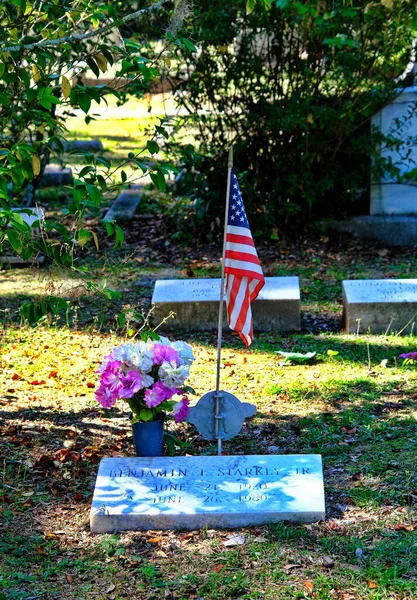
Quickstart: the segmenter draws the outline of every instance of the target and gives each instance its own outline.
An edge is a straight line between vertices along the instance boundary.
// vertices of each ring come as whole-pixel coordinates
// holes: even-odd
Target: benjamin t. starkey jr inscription
[[[118,458],[103,459],[100,464],[92,505],[90,522],[92,532],[103,533],[124,530],[167,529],[194,529],[207,526],[216,527],[235,527],[287,520],[306,522],[313,522],[325,518],[324,492],[321,455],[295,455],[275,456],[253,456]]]

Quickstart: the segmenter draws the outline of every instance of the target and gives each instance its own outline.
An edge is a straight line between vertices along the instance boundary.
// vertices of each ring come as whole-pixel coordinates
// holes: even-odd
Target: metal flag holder
[[[252,416],[256,413],[256,406],[249,403],[243,403],[231,393],[220,390],[220,374],[224,303],[225,269],[227,226],[229,209],[231,173],[233,166],[233,150],[232,145],[229,150],[228,161],[228,170],[225,215],[223,244],[219,307],[217,353],[216,382],[216,389],[203,395],[195,406],[191,408],[187,421],[195,425],[202,436],[210,440],[217,439],[217,452],[220,457],[222,453],[222,440],[232,439],[241,429],[245,418]],[[209,413],[213,414],[213,419],[209,418]]]

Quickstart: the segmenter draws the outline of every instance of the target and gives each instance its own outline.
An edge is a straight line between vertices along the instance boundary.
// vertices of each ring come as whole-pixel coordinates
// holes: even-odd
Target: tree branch
[[[0,46],[0,52],[14,52],[22,50],[31,50],[37,48],[54,47],[66,43],[70,43],[82,41],[91,37],[95,37],[109,31],[113,28],[129,22],[139,17],[143,14],[160,8],[170,0],[160,0],[157,3],[149,7],[141,9],[122,18],[120,20],[117,25],[114,21],[112,21],[101,27],[91,31],[81,34],[76,34],[51,40],[45,39],[29,44],[10,46]]]

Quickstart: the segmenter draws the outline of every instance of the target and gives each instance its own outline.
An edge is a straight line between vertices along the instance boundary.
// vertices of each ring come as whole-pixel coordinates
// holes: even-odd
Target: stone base
[[[218,326],[218,317],[221,279],[185,279],[183,280],[156,280],[152,301],[154,307],[153,320],[156,324],[162,321],[172,311],[176,317],[169,319],[161,326],[160,331],[175,331],[180,330],[188,332],[203,331],[216,331]],[[252,305],[254,331],[295,331],[300,329],[300,294],[298,277],[267,277],[265,285],[258,297]],[[226,320],[226,310],[224,310],[224,328],[228,328]]]
[[[364,239],[371,239],[376,240],[388,246],[417,246],[417,217],[413,216],[359,216],[343,221],[329,220],[322,223],[327,228],[342,232],[351,234],[356,237]]]
[[[95,488],[90,517],[91,532],[96,533],[109,533],[125,530],[151,530],[243,527],[277,522],[284,520],[309,523],[325,519],[325,507],[321,455],[257,456],[212,456],[133,458],[106,458],[101,461]]]

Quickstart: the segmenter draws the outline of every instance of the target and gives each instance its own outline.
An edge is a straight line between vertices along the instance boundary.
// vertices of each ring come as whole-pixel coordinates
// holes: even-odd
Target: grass
[[[89,123],[85,123],[85,115],[80,109],[75,111],[74,115],[66,118],[65,122],[68,132],[67,139],[87,140],[98,139],[102,141],[104,148],[103,155],[112,162],[112,171],[118,165],[128,160],[129,153],[137,154],[145,150],[141,156],[147,156],[146,143],[155,133],[155,126],[160,124],[161,120],[170,121],[175,117],[177,110],[171,94],[153,94],[140,99],[132,97],[122,106],[118,108],[116,98],[112,96],[106,96],[106,103],[94,104],[90,114],[93,118]],[[83,155],[67,154],[62,158],[76,173],[86,164]],[[130,183],[143,182],[141,171],[129,164],[125,164],[124,169]],[[120,183],[120,173],[116,171],[112,177],[114,183]],[[158,154],[158,158],[165,158],[163,148]],[[144,181],[149,184],[149,177]]]
[[[97,363],[121,337],[114,334],[101,335],[64,328],[19,328],[5,330],[3,336],[1,414],[3,418],[1,445],[3,460],[0,490],[0,519],[2,524],[0,593],[6,598],[123,598],[288,599],[412,599],[416,596],[417,542],[415,514],[416,482],[417,377],[415,365],[402,366],[397,354],[415,348],[415,337],[381,336],[350,336],[339,333],[279,335],[269,333],[257,335],[253,350],[248,353],[230,337],[223,352],[222,385],[243,400],[257,403],[257,413],[237,437],[223,445],[226,453],[266,454],[272,444],[285,453],[321,453],[324,459],[327,521],[310,525],[278,524],[239,530],[245,537],[244,545],[227,549],[223,544],[230,532],[219,531],[122,533],[115,535],[90,535],[88,513],[98,460],[103,456],[132,454],[127,416],[122,404],[107,412],[97,407],[93,395]],[[207,335],[191,337],[197,358],[190,381],[199,396],[214,386],[215,350]],[[289,347],[300,352],[318,351],[315,364],[283,366],[275,350]],[[192,454],[214,454],[212,444],[200,440],[190,426],[179,426],[177,432]]]

